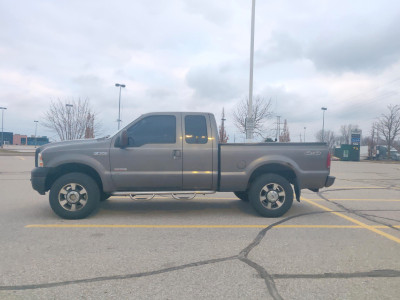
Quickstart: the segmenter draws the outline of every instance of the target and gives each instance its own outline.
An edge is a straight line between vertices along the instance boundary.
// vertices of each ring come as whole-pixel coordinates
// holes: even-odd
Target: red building
[[[27,143],[27,135],[14,134],[13,137],[13,145],[26,145]]]

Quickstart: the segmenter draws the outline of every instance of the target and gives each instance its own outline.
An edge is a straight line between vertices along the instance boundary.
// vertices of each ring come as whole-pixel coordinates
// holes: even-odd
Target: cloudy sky
[[[122,93],[122,125],[126,124],[142,114],[153,111],[212,111],[219,121],[224,106],[230,140],[243,141],[243,137],[233,125],[232,110],[237,103],[248,95],[251,0],[168,0],[92,1],[0,0],[0,106],[8,107],[4,115],[5,131],[30,135],[34,134],[34,120],[41,120],[51,101],[56,99],[89,98],[103,126],[103,133],[107,134],[117,130],[118,106],[118,89],[113,85],[117,82],[127,84]],[[306,127],[306,140],[311,142],[322,125],[322,106],[327,107],[325,128],[339,133],[340,126],[346,124],[358,124],[366,135],[372,123],[382,113],[386,112],[388,104],[400,104],[400,2],[395,0],[343,0],[261,1],[256,2],[254,84],[254,94],[271,99],[273,114],[287,120],[292,140],[298,142]],[[55,134],[46,130],[39,123],[38,134],[56,138]],[[276,116],[266,123],[270,129],[275,128]],[[268,130],[265,135],[274,136],[274,130]]]

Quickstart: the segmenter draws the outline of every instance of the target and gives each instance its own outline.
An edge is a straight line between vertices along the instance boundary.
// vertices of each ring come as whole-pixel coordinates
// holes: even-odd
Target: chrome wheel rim
[[[282,186],[276,183],[270,183],[266,185],[261,189],[259,198],[262,205],[266,208],[270,210],[279,209],[283,204],[285,202],[286,196],[285,192]]]
[[[82,185],[75,183],[69,183],[63,186],[58,195],[58,199],[60,206],[64,209],[68,211],[77,211],[82,209],[87,203],[88,198],[88,194],[86,190]]]

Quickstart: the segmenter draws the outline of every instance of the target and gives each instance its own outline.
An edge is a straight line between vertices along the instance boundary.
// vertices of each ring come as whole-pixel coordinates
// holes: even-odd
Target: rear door
[[[113,180],[118,190],[144,191],[165,190],[182,190],[182,139],[180,138],[181,130],[181,117],[180,113],[169,113],[167,114],[155,114],[144,116],[133,123],[127,130],[129,142],[129,146],[122,149],[118,147],[112,147],[110,152],[111,172]]]
[[[187,113],[182,113],[183,135],[183,146],[184,150],[183,155],[183,190],[212,190],[213,184],[213,141],[211,131],[211,126],[209,118],[203,114]]]

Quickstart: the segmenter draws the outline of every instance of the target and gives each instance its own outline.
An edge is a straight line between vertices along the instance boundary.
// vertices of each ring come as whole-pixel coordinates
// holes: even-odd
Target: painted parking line
[[[333,214],[347,220],[364,228],[378,234],[387,238],[400,244],[400,238],[398,238],[394,236],[382,231],[377,228],[373,227],[375,226],[368,225],[360,221],[350,217],[342,213],[336,212],[331,209],[327,207],[310,200],[309,199],[301,198],[304,201],[321,209],[325,211],[331,212]]]
[[[362,199],[350,198],[346,199],[334,198],[333,199],[329,198],[330,201],[357,201],[374,202],[400,202],[400,199]],[[317,201],[326,201],[323,199],[310,199],[308,200]]]
[[[21,156],[17,156],[15,157],[21,160],[25,160],[25,158]]]
[[[25,228],[165,228],[170,229],[175,228],[179,229],[194,228],[226,228],[230,229],[239,228],[265,228],[269,226],[268,224],[262,225],[154,225],[132,224],[32,224],[30,225],[26,225]],[[331,229],[362,229],[366,227],[359,225],[277,225],[273,228],[309,228],[324,229],[322,228]],[[382,229],[386,229],[391,228],[388,226],[380,225],[378,226],[370,226],[370,227]],[[395,225],[396,228],[400,228],[400,225]]]

